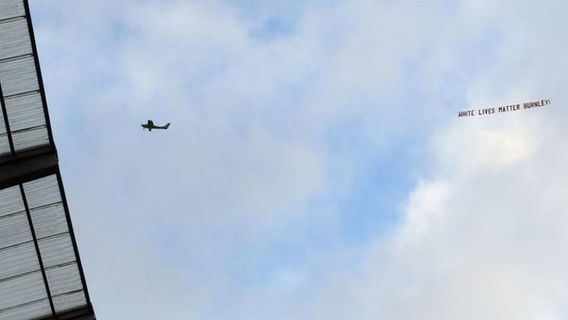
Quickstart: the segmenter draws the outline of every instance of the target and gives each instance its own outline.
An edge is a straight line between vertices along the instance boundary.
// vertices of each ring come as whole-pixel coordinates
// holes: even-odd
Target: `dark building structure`
[[[95,319],[72,226],[58,163],[58,157],[52,134],[45,95],[27,0],[0,0],[0,306],[0,320],[33,320],[64,319],[91,320]]]

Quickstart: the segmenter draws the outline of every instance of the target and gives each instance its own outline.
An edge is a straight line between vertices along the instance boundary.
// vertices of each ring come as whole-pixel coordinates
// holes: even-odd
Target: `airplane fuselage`
[[[143,130],[147,129],[150,131],[152,131],[152,129],[161,129],[166,130],[169,128],[170,124],[171,123],[168,123],[164,126],[158,126],[154,125],[152,120],[148,120],[148,123],[146,124],[141,124]]]

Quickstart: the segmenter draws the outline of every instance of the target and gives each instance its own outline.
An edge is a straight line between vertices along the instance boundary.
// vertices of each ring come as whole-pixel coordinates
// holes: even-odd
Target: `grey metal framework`
[[[91,320],[95,319],[77,246],[58,164],[57,150],[54,145],[29,8],[27,0],[0,0],[0,320],[47,320],[51,319],[70,320]]]

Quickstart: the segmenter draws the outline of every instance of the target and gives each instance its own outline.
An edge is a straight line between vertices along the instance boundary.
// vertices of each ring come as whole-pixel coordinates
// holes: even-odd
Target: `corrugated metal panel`
[[[47,129],[45,126],[31,129],[18,132],[12,133],[14,145],[16,152],[22,151],[49,144],[49,139]]]
[[[40,250],[45,268],[48,268],[61,265],[67,264],[76,261],[76,259],[73,248],[71,240],[69,234],[64,234],[59,236],[40,240],[39,243]]]
[[[25,93],[32,91],[39,90],[38,81],[36,75],[35,63],[33,57],[26,57],[7,61],[0,63],[0,82],[2,86],[4,97],[7,97],[13,95]]]
[[[0,107],[0,135],[2,135],[6,133],[6,127],[4,121],[4,115],[2,110]]]
[[[56,296],[53,299],[56,312],[60,313],[66,311],[78,308],[86,305],[87,303],[84,292],[83,291],[79,291]]]
[[[9,120],[10,128],[16,151],[21,151],[49,144],[49,140],[44,113],[42,105],[41,95],[37,92],[13,97],[5,100],[6,107]]]
[[[4,135],[0,135],[0,157],[5,156],[10,154],[10,142],[8,141],[8,137],[7,137]]]
[[[34,52],[27,18],[21,16],[25,15],[25,9],[22,0],[0,0],[0,84],[2,88],[8,120],[10,124],[10,133],[6,133],[6,128],[3,117],[0,117],[2,124],[0,131],[0,156],[11,153],[8,134],[13,138],[15,153],[27,150],[50,145],[50,134],[44,109],[44,101],[41,94]],[[7,20],[1,17],[12,18]]]
[[[51,315],[51,310],[47,299],[42,300],[30,303],[13,308],[2,311],[0,311],[0,320],[26,320],[42,318]]]
[[[34,271],[36,271],[40,269],[34,244],[30,242],[21,245],[2,250],[0,250],[0,281],[9,278]]]
[[[55,204],[37,208],[31,210],[32,219],[37,238],[43,238],[58,234],[64,233],[68,231],[64,209],[62,203]]]
[[[4,121],[3,112],[1,108],[0,109],[0,157],[4,155],[8,154],[11,152],[8,138],[6,134],[6,129]]]
[[[7,99],[5,101],[11,131],[18,131],[32,127],[43,126],[47,123],[43,114],[41,95],[35,91],[34,93],[29,94]]]
[[[24,304],[47,298],[47,292],[44,285],[44,280],[40,271],[23,276],[11,279],[0,283],[0,310],[11,308]]]
[[[0,248],[8,248],[6,247],[17,245],[27,241],[31,241],[32,237],[27,218],[26,213],[20,213],[8,216],[0,218]]]
[[[15,20],[11,20],[7,22],[0,23],[0,60],[32,53],[32,46],[29,37],[29,33],[26,19],[24,18]]]
[[[10,148],[8,138],[5,136],[1,136],[0,134],[0,157],[5,156],[10,154]]]
[[[29,208],[34,209],[39,207],[53,204],[58,203],[62,201],[61,196],[59,190],[59,186],[58,181],[56,175],[51,175],[46,177],[35,180],[30,182],[24,183],[24,188]]]
[[[62,267],[58,267],[50,269],[47,269],[47,274],[48,284],[50,288],[52,296],[54,296],[76,291],[83,290],[82,285],[78,267],[76,263],[74,263]]]
[[[0,157],[2,157],[10,154],[10,148],[8,138],[5,136],[1,136],[0,134]]]
[[[0,217],[8,215],[15,213],[24,211],[24,206],[22,198],[20,194],[20,190],[18,186],[7,188],[0,191]]]
[[[19,0],[0,0],[0,20],[2,20],[14,17],[21,16],[25,15],[25,9],[23,3],[23,1]]]

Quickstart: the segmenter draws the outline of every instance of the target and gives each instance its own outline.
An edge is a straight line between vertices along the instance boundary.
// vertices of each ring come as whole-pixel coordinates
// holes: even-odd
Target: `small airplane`
[[[143,130],[147,129],[150,131],[152,131],[152,129],[162,129],[166,130],[169,128],[170,124],[170,123],[165,124],[167,125],[162,126],[158,126],[154,125],[153,121],[152,120],[148,120],[147,124],[141,124],[141,125],[143,128]]]

